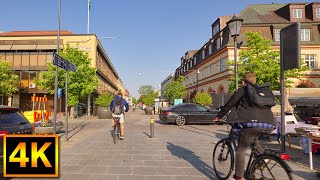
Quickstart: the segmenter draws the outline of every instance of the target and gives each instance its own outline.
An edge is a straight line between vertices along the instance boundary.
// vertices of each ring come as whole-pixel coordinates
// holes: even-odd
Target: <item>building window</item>
[[[205,50],[202,50],[202,59],[205,59]]]
[[[220,31],[220,26],[219,25],[221,24],[218,24],[214,26],[213,31],[213,35],[214,35]]]
[[[280,41],[280,29],[275,29],[274,32],[274,40],[276,41]]]
[[[315,55],[305,55],[305,62],[307,65],[309,69],[315,69],[316,68],[315,65]]]
[[[196,56],[194,59],[194,67],[196,65],[197,61],[196,60]]]
[[[224,61],[222,58],[220,61],[220,72],[224,71],[225,69],[225,67],[224,64],[225,66]]]
[[[210,44],[209,47],[209,55],[213,54],[212,53],[212,44]]]
[[[301,41],[310,41],[310,29],[301,29]]]
[[[219,49],[221,45],[220,38],[220,37],[216,39],[217,47],[217,49]]]
[[[302,18],[302,9],[293,9],[293,17],[296,18]]]
[[[316,17],[319,18],[320,18],[320,8],[316,8]]]

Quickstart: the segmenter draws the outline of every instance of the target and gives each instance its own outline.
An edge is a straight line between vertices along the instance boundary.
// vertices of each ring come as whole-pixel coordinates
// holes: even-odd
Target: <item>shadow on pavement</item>
[[[72,136],[68,136],[68,141],[70,139],[75,135],[81,131],[86,125],[90,124],[90,122],[89,122],[85,124],[82,124],[86,121],[84,121],[82,122],[71,130],[68,131],[68,134],[70,135],[70,133],[73,132],[75,132],[71,135]],[[64,130],[64,134],[59,137],[61,137],[65,135],[65,131]],[[81,128],[77,129],[79,126]],[[78,130],[76,131],[75,131],[76,129]]]
[[[192,165],[199,171],[205,175],[207,177],[212,180],[213,180],[217,179],[214,172],[213,168],[201,160],[200,157],[195,155],[194,152],[180,146],[167,142],[167,148],[172,154],[173,155],[185,160],[186,161],[187,161]]]
[[[186,128],[190,126],[183,127],[179,126],[178,126],[180,129],[192,132],[199,134],[200,134],[211,137],[215,137],[215,136],[207,134],[208,133],[202,133],[195,130],[188,129]],[[217,133],[211,132],[212,134],[216,134]]]

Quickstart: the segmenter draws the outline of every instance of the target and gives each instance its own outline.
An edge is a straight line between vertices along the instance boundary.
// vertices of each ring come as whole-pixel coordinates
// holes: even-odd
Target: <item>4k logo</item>
[[[58,177],[58,171],[59,160],[58,156],[59,152],[58,144],[58,135],[4,135],[4,158],[3,156],[4,163],[4,177]]]

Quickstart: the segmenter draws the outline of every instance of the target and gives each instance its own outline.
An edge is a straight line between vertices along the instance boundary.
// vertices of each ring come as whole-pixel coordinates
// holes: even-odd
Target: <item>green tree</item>
[[[18,91],[19,80],[19,76],[14,73],[14,71],[10,70],[10,66],[6,61],[0,60],[0,95],[5,95],[9,96]]]
[[[140,95],[146,95],[150,94],[154,92],[154,87],[153,87],[150,85],[144,85],[140,87],[138,91]]]
[[[112,94],[109,92],[105,92],[103,93],[96,98],[95,103],[97,106],[102,107],[109,107],[111,102],[112,102],[113,98],[114,99]]]
[[[184,83],[184,78],[183,76],[179,76],[179,78],[178,78],[167,85],[166,89],[164,93],[165,97],[170,101],[173,101],[175,99],[185,98],[186,97],[188,93],[186,89],[186,87]]]
[[[77,66],[76,72],[70,71],[68,73],[68,106],[73,106],[79,103],[79,97],[84,97],[91,94],[97,87],[98,83],[96,73],[96,69],[91,67],[91,60],[86,52],[82,51],[77,48],[73,48],[68,44],[61,50],[59,55],[63,57],[69,61]],[[54,94],[55,76],[55,67],[52,63],[48,63],[48,71],[42,72],[40,77],[42,77],[37,83],[42,89],[46,89],[52,94]],[[65,72],[62,68],[58,68],[58,87],[65,89]],[[73,112],[69,113],[73,115]]]
[[[257,78],[257,84],[261,84],[267,82],[273,83],[271,89],[276,90],[280,90],[280,52],[272,49],[271,40],[262,37],[259,32],[246,32],[247,42],[247,49],[242,49],[239,53],[239,57],[238,64],[242,64],[238,66],[239,87],[241,87],[241,79],[244,75],[244,74],[248,72],[252,72],[256,74]],[[285,83],[286,87],[290,87],[291,82],[288,78],[299,78],[302,71],[306,70],[306,66],[304,65],[299,69],[294,69],[285,71]],[[232,82],[229,85],[229,91],[234,92],[235,90],[235,77],[233,77],[228,81]],[[234,64],[234,61],[229,61],[228,64]],[[234,75],[234,68],[231,69]]]
[[[204,92],[197,92],[197,93],[194,99],[195,103],[205,106],[212,105],[212,97],[208,94]]]
[[[137,104],[138,101],[137,100],[135,97],[132,97],[132,102],[135,104]]]
[[[142,102],[148,106],[152,106],[154,103],[155,97],[156,99],[158,97],[158,93],[154,92],[147,94],[142,100]]]

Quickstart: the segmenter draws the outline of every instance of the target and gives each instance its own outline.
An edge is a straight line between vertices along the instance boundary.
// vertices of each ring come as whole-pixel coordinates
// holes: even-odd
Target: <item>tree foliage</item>
[[[112,102],[113,98],[113,95],[109,92],[105,92],[103,93],[96,98],[95,103],[97,106],[102,107],[109,107],[111,102]]]
[[[135,104],[137,104],[138,101],[137,100],[135,97],[132,97],[132,102]]]
[[[59,55],[63,57],[69,61],[77,66],[76,72],[70,71],[68,73],[68,106],[73,106],[77,104],[80,98],[88,95],[92,93],[97,87],[98,83],[96,73],[96,69],[91,67],[91,60],[86,52],[82,51],[77,48],[72,48],[68,43],[62,51],[61,50]],[[37,83],[43,89],[47,89],[52,94],[54,94],[55,76],[55,68],[56,66],[51,63],[48,63],[49,70],[45,72],[42,72],[40,76],[41,78]],[[58,67],[58,87],[64,89],[65,89],[65,78],[66,74],[64,70]]]
[[[140,87],[138,91],[140,95],[146,95],[150,94],[154,92],[154,87],[150,85],[144,85]]]
[[[257,84],[262,84],[266,82],[272,83],[272,90],[280,90],[280,52],[277,50],[273,50],[271,46],[271,40],[264,38],[257,32],[246,32],[247,42],[247,48],[243,49],[239,52],[238,69],[239,87],[241,87],[241,79],[245,73],[249,72],[253,72],[257,77]],[[289,87],[292,82],[287,78],[299,78],[302,71],[306,70],[305,64],[299,69],[294,69],[285,71],[285,86]],[[233,92],[235,89],[235,77],[233,77],[228,81],[232,82],[229,85],[229,91]],[[234,60],[227,63],[234,64]],[[232,67],[232,71],[234,75],[234,70]]]
[[[157,92],[153,92],[151,93],[150,93],[144,96],[142,100],[143,103],[149,106],[152,106],[154,103],[155,98],[159,97],[158,96],[158,93]]]
[[[18,91],[19,80],[19,76],[14,73],[14,71],[10,70],[10,65],[5,61],[0,60],[0,95],[5,95],[9,96]]]
[[[186,97],[188,93],[186,89],[186,87],[184,83],[184,78],[183,76],[179,76],[179,78],[175,80],[168,84],[164,93],[165,97],[170,101],[173,101],[175,99],[179,99],[184,98]]]
[[[204,92],[197,92],[197,93],[194,99],[194,102],[201,105],[205,106],[212,105],[212,97],[208,94]]]

